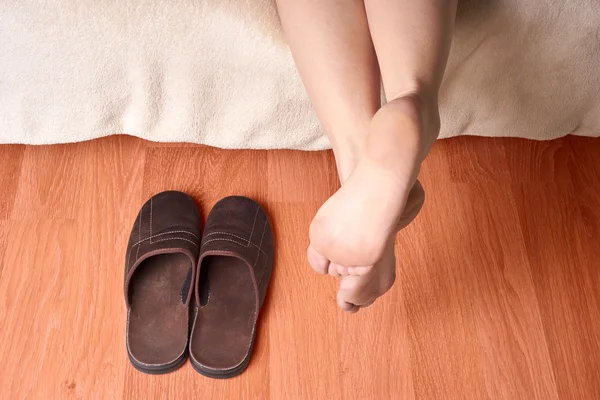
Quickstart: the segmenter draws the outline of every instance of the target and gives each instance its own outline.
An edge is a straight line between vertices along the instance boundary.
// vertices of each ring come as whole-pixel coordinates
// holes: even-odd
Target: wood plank
[[[125,335],[125,318],[114,318],[126,315],[123,291],[123,272],[127,243],[132,225],[142,201],[143,174],[146,146],[142,140],[129,137],[114,136],[105,140],[88,142],[84,151],[78,149],[85,158],[81,172],[80,188],[75,213],[78,223],[75,256],[76,261],[72,273],[79,278],[78,293],[70,297],[80,302],[81,321],[74,320],[81,338],[77,342],[80,347],[78,352],[80,359],[71,359],[72,364],[78,365],[79,385],[84,398],[122,398],[124,391],[124,366],[129,363],[124,347]]]
[[[0,220],[0,280],[2,276],[3,265],[4,265],[2,261],[5,257],[5,251],[8,244],[8,236],[10,231],[9,222],[4,220]]]
[[[0,192],[0,220],[7,219],[11,213],[19,179],[25,146],[21,145],[4,145],[0,147],[0,159],[2,163],[2,167],[0,175],[0,188],[3,188]]]
[[[339,188],[339,180],[335,167],[335,160],[332,152],[305,152],[281,150],[268,152],[268,194],[270,202],[314,202],[322,204]]]
[[[122,273],[126,239],[135,210],[141,196],[144,146],[141,141],[121,138],[110,139],[61,148],[58,153],[69,161],[65,165],[82,165],[82,169],[76,172],[70,167],[49,176],[54,180],[75,174],[79,176],[77,191],[64,187],[44,199],[39,208],[25,209],[24,220],[8,222],[9,231],[0,284],[2,298],[0,303],[7,308],[1,311],[3,330],[11,335],[2,340],[0,353],[8,360],[12,375],[3,372],[1,377],[13,377],[12,381],[0,384],[0,398],[16,398],[27,392],[27,397],[63,398],[69,396],[85,398],[120,398],[123,391],[123,370],[127,357],[123,351],[124,319],[113,316],[123,314]],[[35,180],[32,187],[21,191],[27,197],[46,188],[45,182]],[[72,209],[61,208],[63,194],[72,203]],[[73,215],[74,219],[54,219],[61,215]],[[51,220],[39,214],[43,211],[50,211]],[[46,173],[35,166],[34,170],[42,175]],[[52,213],[53,206],[59,206],[58,210]]]
[[[88,157],[86,153],[90,148],[89,142],[70,145],[44,146],[26,146],[23,158],[19,183],[11,215],[11,219],[34,219],[38,218],[57,219],[73,219],[76,213],[78,196],[81,189],[81,172]]]
[[[424,210],[415,222],[399,235],[397,248],[405,251],[398,271],[407,275],[399,280],[408,303],[409,317],[421,324],[409,323],[416,330],[412,342],[427,347],[420,364],[414,366],[420,371],[437,371],[426,376],[422,385],[415,384],[418,394],[420,385],[427,389],[417,397],[432,398],[459,398],[466,392],[477,398],[557,398],[556,387],[528,263],[527,254],[507,170],[500,174],[494,173],[494,168],[501,169],[503,162],[502,147],[489,150],[487,157],[470,157],[479,144],[467,146],[459,158],[453,149],[456,145],[435,148],[423,171],[421,179],[428,193]],[[441,341],[439,332],[444,332],[447,342]],[[458,162],[469,154],[469,163]],[[456,371],[439,371],[450,366]],[[448,358],[439,365],[442,354]],[[462,363],[452,366],[459,359]]]
[[[548,141],[539,141],[516,139],[509,139],[503,140],[500,147],[504,149],[507,161],[507,167],[511,180],[516,183],[526,183],[539,184],[545,182],[557,182],[555,181],[568,182],[571,178],[568,168],[568,164],[573,160],[574,154],[570,147],[568,137],[562,140]],[[580,138],[581,141],[588,141],[588,139]]]
[[[268,208],[267,199],[267,151],[254,151],[224,150],[200,146],[190,147],[154,147],[147,150],[143,195],[144,199],[165,190],[179,190],[189,194],[196,199],[205,217],[216,202],[222,198],[231,195],[240,195],[252,198]]]
[[[268,319],[270,348],[269,367],[270,399],[297,398],[340,398],[341,388],[340,341],[342,332],[338,329],[337,314],[335,299],[336,281],[331,277],[319,276],[312,271],[306,261],[307,236],[308,226],[318,207],[318,203],[275,203],[270,206],[276,238],[276,263],[270,289],[268,311],[263,320]]]
[[[476,183],[487,182],[499,182],[506,181],[508,177],[507,163],[504,151],[502,145],[502,139],[495,138],[471,137],[459,137],[448,140],[441,140],[436,143],[436,147],[443,153],[447,163],[446,167],[449,173],[451,181],[467,183],[470,182]]]
[[[561,398],[600,398],[600,360],[598,356],[600,347],[600,274],[598,258],[598,237],[592,238],[586,235],[583,221],[577,205],[577,198],[572,185],[559,184],[520,185],[515,188],[518,210],[532,272],[532,276],[546,335],[559,393]],[[594,215],[596,225],[600,221],[597,211]]]
[[[94,324],[92,320],[85,320],[85,311],[75,295],[83,289],[77,272],[75,254],[77,227],[74,220],[53,221],[45,220],[11,221],[9,225],[10,232],[2,263],[2,273],[0,281],[0,324],[2,328],[2,339],[0,343],[0,356],[4,361],[0,378],[0,398],[41,398],[50,395],[57,398],[79,390],[77,377],[92,378],[86,373],[75,368],[80,364],[87,371],[86,354],[78,351],[82,342],[80,335],[89,331],[80,327],[79,323]]]

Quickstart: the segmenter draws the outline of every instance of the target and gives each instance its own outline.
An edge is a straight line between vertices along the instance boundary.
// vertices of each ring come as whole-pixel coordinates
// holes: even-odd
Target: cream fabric
[[[226,148],[287,148],[313,150],[329,147],[313,112],[284,41],[273,0],[162,0],[1,0],[0,5],[0,142],[42,144],[80,141],[123,132],[156,141],[180,141],[200,143]],[[563,1],[551,0],[473,0],[460,3],[454,42],[441,95],[442,137],[461,135],[504,136],[550,139],[572,133],[589,136],[600,136],[600,3],[596,0]]]

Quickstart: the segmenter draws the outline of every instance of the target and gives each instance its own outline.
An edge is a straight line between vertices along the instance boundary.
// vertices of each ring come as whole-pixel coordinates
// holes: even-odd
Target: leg
[[[380,77],[373,45],[370,34],[363,0],[277,0],[278,9],[284,30],[299,72],[318,116],[330,140],[335,156],[340,178],[343,183],[350,175],[364,150],[370,121],[380,106]],[[329,260],[311,247],[308,250],[309,263],[318,273],[327,273],[330,266]]]
[[[356,311],[360,305],[366,305],[388,290],[394,279],[393,241],[395,232],[410,222],[417,214],[423,201],[423,193],[419,184],[414,184],[421,158],[427,153],[418,147],[424,141],[422,135],[410,134],[424,131],[421,127],[420,108],[414,108],[419,96],[404,101],[392,102],[383,109],[400,112],[379,112],[372,118],[379,105],[379,87],[377,68],[362,1],[277,0],[283,25],[302,78],[321,121],[332,143],[343,187],[325,203],[311,224],[311,246],[309,250],[309,262],[318,272],[349,273],[362,276],[345,276],[341,282],[338,300],[339,306],[348,311]],[[398,74],[412,76],[412,71],[400,70]],[[408,40],[412,40],[416,33],[411,31]]]
[[[319,118],[332,144],[341,180],[345,180],[349,176],[364,148],[370,121],[380,106],[380,83],[377,62],[369,30],[363,0],[276,0],[281,20],[297,67]]]
[[[415,0],[400,2],[389,0],[366,0],[367,16],[379,62],[388,103],[379,110],[372,120],[364,154],[354,171],[341,189],[320,209],[311,226],[311,243],[314,248],[335,264],[340,264],[336,272],[343,275],[337,297],[341,308],[355,312],[358,306],[368,305],[390,288],[394,279],[395,260],[393,254],[393,241],[396,232],[407,224],[418,213],[424,198],[422,189],[416,180],[421,163],[438,134],[439,124],[437,97],[449,49],[455,9],[455,1],[432,0]]]
[[[456,0],[408,0],[404,1],[386,0],[365,0],[369,26],[373,39],[383,79],[386,96],[389,101],[411,94],[425,95],[437,99],[449,52],[456,11]]]
[[[379,127],[373,130],[370,146],[372,156],[387,164],[387,168],[399,168],[396,162],[400,153],[388,152],[384,149],[409,149],[401,155],[410,163],[419,164],[429,151],[439,132],[438,95],[449,52],[456,11],[456,0],[411,0],[400,2],[393,0],[365,0],[369,25],[382,75],[385,93],[388,103],[379,112]],[[401,129],[402,124],[398,120],[402,115],[412,121],[413,128]],[[383,160],[386,154],[392,159]],[[389,146],[394,142],[399,146]]]

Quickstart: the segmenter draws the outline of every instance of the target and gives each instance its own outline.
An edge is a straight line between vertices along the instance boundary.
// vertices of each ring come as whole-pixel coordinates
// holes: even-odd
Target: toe
[[[336,277],[349,275],[349,268],[339,264],[332,262],[330,262],[328,269],[329,274]]]
[[[348,268],[344,266],[338,264],[337,267],[337,271],[340,276],[344,276],[349,274],[348,272]]]
[[[328,267],[328,271],[329,275],[336,277],[339,277],[340,275],[338,271],[338,264],[334,263],[331,262]]]
[[[372,285],[370,280],[360,276],[353,276],[349,275],[341,278],[338,293],[338,305],[340,300],[359,307],[365,305],[373,303],[379,295],[376,291],[371,288]]]
[[[370,272],[373,267],[371,266],[357,266],[352,268],[352,273],[349,275],[353,275],[360,276],[365,275]]]
[[[337,301],[337,303],[340,309],[346,312],[351,313],[355,313],[359,311],[360,307],[351,303],[345,301],[338,296]]]
[[[309,263],[313,269],[315,271],[320,274],[327,274],[329,270],[329,260],[321,254],[315,250],[312,246],[309,246],[307,253],[307,258]]]

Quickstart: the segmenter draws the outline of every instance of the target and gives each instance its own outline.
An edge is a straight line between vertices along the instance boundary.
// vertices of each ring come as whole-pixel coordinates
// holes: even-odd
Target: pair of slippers
[[[142,207],[135,221],[127,248],[124,286],[127,309],[127,323],[126,344],[129,358],[136,369],[149,374],[161,374],[175,370],[185,362],[189,354],[192,365],[200,373],[211,378],[229,378],[241,374],[249,364],[256,332],[256,325],[273,269],[274,249],[272,229],[265,211],[253,200],[243,197],[228,197],[218,202],[210,212],[202,234],[199,211],[194,200],[183,192],[169,191],[152,196]]]

